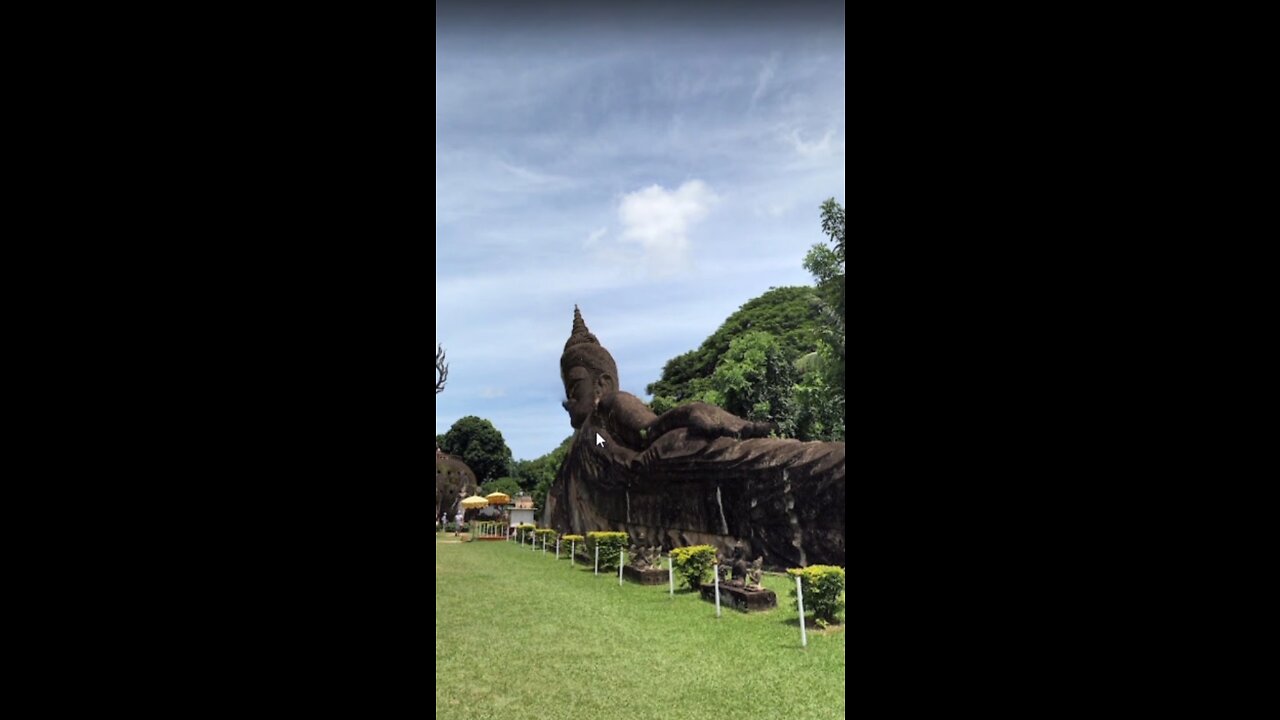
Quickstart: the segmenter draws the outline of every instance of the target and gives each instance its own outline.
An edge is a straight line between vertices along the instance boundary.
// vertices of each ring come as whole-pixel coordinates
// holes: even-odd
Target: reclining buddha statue
[[[615,360],[587,328],[576,305],[572,331],[559,362],[567,400],[563,403],[575,433],[565,459],[548,493],[544,523],[562,532],[584,533],[595,530],[619,530],[656,539],[666,548],[709,543],[724,553],[740,544],[749,557],[763,556],[766,567],[779,568],[819,564],[844,565],[844,442],[807,442],[769,437],[772,425],[745,420],[711,404],[689,403],[658,416],[637,396],[620,391]]]

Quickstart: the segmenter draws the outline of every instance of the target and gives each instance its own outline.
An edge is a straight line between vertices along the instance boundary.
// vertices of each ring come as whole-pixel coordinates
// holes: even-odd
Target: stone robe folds
[[[627,531],[634,541],[641,534],[646,545],[660,542],[665,550],[684,545],[711,544],[728,558],[736,541],[742,541],[746,557],[763,556],[765,565],[777,569],[822,564],[844,566],[845,498],[844,442],[807,442],[767,438],[746,439],[701,437],[682,427],[664,433],[645,449],[625,426],[611,427],[609,413],[592,413],[578,431],[548,496],[545,522],[555,529],[582,534],[597,530]],[[597,445],[597,432],[605,445]]]

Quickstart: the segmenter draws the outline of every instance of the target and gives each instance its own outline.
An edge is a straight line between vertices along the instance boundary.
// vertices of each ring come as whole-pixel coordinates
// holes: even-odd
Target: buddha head
[[[598,340],[586,327],[579,310],[575,304],[572,334],[565,345],[560,362],[566,398],[562,405],[569,413],[572,427],[576,430],[580,428],[602,397],[619,389],[616,365],[610,354],[600,345]]]

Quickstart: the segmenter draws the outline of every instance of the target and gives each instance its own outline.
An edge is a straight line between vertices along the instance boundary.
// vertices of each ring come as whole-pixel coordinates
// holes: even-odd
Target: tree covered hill
[[[646,392],[654,396],[661,409],[698,398],[709,388],[707,382],[734,339],[751,331],[767,332],[777,340],[782,357],[794,362],[817,348],[821,324],[820,311],[814,301],[818,296],[815,287],[802,286],[774,288],[745,303],[697,348],[667,361],[660,379],[646,387]]]

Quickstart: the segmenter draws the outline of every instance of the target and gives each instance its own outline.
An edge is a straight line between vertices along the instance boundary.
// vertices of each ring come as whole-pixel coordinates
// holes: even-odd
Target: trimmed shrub
[[[567,559],[569,552],[580,553],[584,545],[584,536],[576,534],[566,534],[561,536],[561,548]]]
[[[539,528],[534,531],[534,540],[535,544],[541,545],[545,537],[545,542],[548,547],[554,546],[556,536],[556,532],[554,529],[546,528]]]
[[[617,568],[620,550],[626,549],[629,537],[626,532],[604,531],[596,531],[587,533],[587,555],[594,560],[595,547],[599,547],[599,565],[601,569],[608,568]]]
[[[522,523],[516,526],[516,537],[518,541],[524,544],[531,543],[533,538],[533,532],[536,528],[535,525],[528,523]]]
[[[845,569],[837,566],[814,565],[804,568],[791,568],[787,570],[788,575],[801,578],[801,585],[804,595],[805,611],[812,611],[816,620],[821,626],[837,622],[836,614],[844,609]],[[793,600],[792,606],[797,607],[796,589],[792,587],[789,592]]]
[[[710,576],[716,560],[716,549],[709,545],[697,545],[685,547],[673,548],[670,554],[675,572],[686,586],[691,589],[697,590],[702,582]]]
[[[579,544],[583,543],[585,538],[581,535],[573,534],[566,534],[561,537],[562,543],[571,541],[575,542]]]

